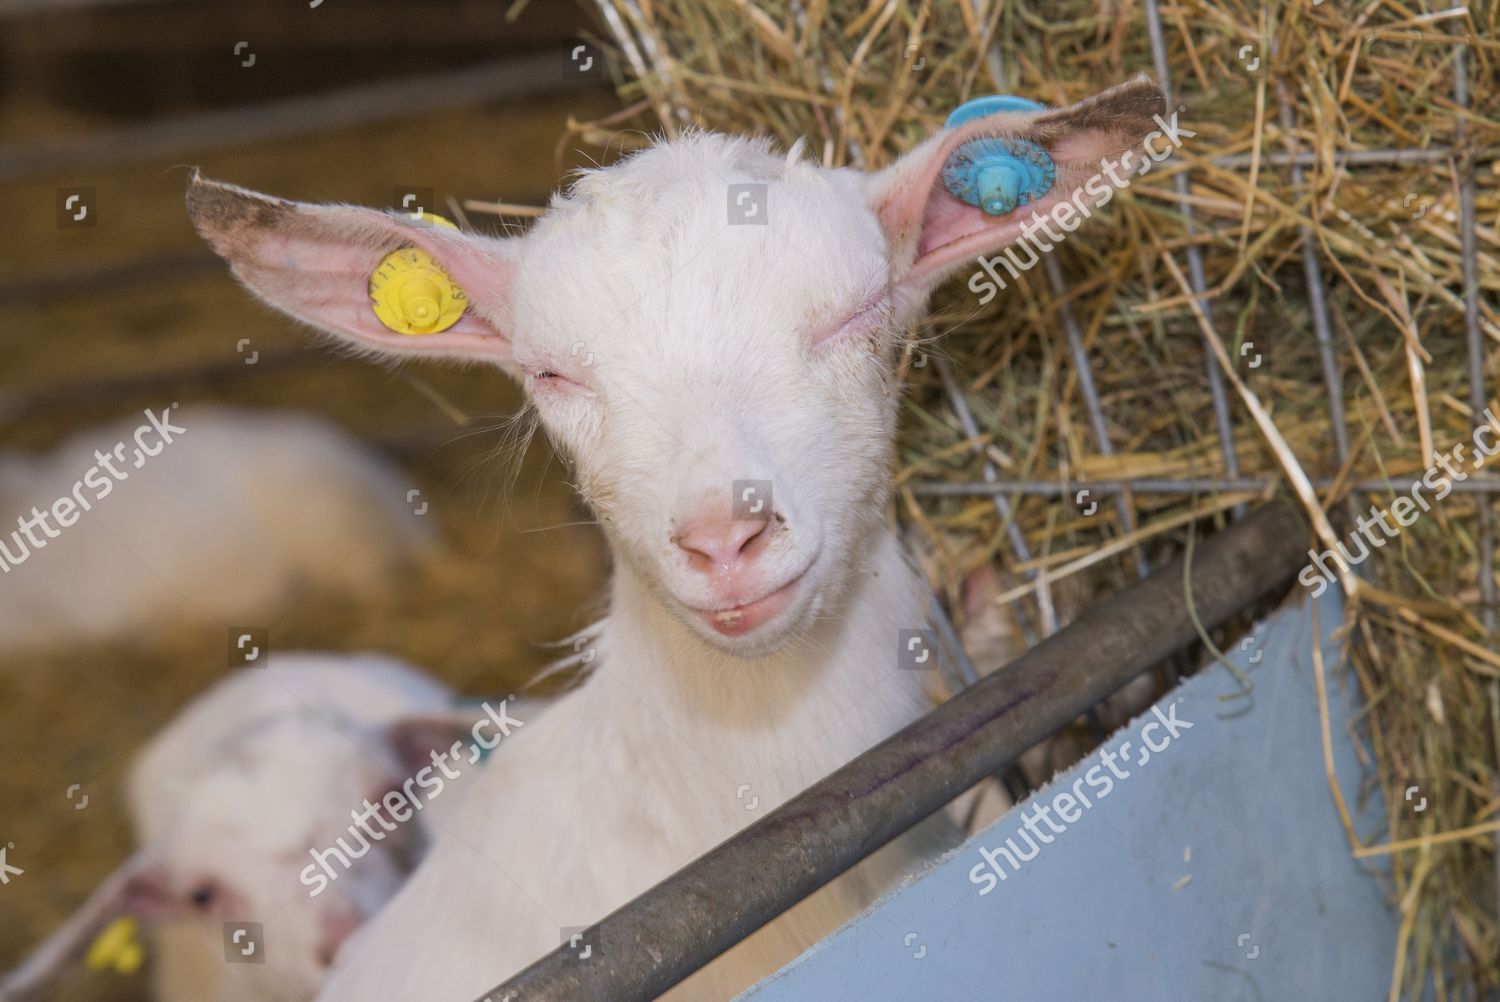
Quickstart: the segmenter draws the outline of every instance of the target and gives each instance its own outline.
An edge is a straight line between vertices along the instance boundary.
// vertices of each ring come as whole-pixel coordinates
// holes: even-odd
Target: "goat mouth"
[[[785,584],[756,600],[729,608],[716,610],[695,610],[696,614],[701,618],[715,631],[724,636],[732,637],[746,634],[781,614],[788,606],[803,575],[799,574]]]

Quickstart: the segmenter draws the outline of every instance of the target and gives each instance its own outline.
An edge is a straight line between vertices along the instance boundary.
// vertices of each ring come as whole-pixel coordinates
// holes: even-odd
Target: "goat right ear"
[[[517,268],[514,241],[449,230],[399,214],[352,206],[308,204],[276,199],[193,173],[187,195],[187,210],[198,232],[255,295],[278,310],[364,350],[380,353],[409,353],[489,362],[511,371],[511,344],[504,331],[509,319],[512,282]],[[387,254],[410,245],[429,253],[465,292],[469,305],[457,324],[439,333],[405,334],[389,329],[375,316],[369,291],[370,277]]]
[[[432,764],[432,755],[446,753],[456,744],[468,745],[475,716],[455,711],[448,714],[435,713],[400,718],[388,725],[385,738],[404,775],[410,775]]]

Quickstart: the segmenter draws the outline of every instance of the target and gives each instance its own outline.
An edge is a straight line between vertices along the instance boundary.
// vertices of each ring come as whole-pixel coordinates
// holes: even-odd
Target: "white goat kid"
[[[928,597],[885,519],[896,409],[895,351],[935,285],[963,265],[1018,238],[1026,219],[1078,194],[1101,164],[1159,129],[1160,91],[1142,78],[1060,111],[995,114],[944,132],[873,177],[773,154],[764,142],[693,133],[579,178],[526,236],[506,240],[458,233],[362,208],[293,204],[195,177],[187,201],[198,229],[252,291],[277,308],[370,353],[409,352],[492,363],[518,378],[551,438],[575,463],[579,488],[598,514],[615,555],[610,616],[598,640],[598,671],[491,762],[440,842],[393,904],[350,944],[321,999],[410,1001],[475,997],[559,944],[563,927],[588,926],[787,798],[921,715],[927,709],[922,674],[898,669],[898,631],[924,626]],[[675,996],[723,999],[780,966],[863,907],[951,834],[940,818],[887,848],[684,983]],[[1051,154],[1058,181],[1047,195],[1008,217],[993,218],[950,197],[937,179],[956,146],[979,135],[1026,136]],[[370,312],[366,283],[381,257],[404,244],[425,249],[467,291],[471,308],[451,331],[414,336],[391,333]],[[733,226],[745,190],[764,210]]]
[[[129,803],[139,851],[105,880],[89,901],[15,972],[0,975],[0,1000],[31,999],[114,918],[133,915],[151,931],[154,995],[161,1002],[303,1002],[316,995],[343,940],[398,890],[418,856],[436,810],[451,812],[459,794],[442,790],[405,826],[363,840],[353,834],[351,814],[402,785],[405,779],[476,716],[455,711],[452,692],[433,678],[392,658],[374,654],[336,655],[273,654],[266,666],[235,673],[193,701],[141,751],[129,775]],[[253,922],[263,925],[259,963],[225,965],[224,923]],[[320,888],[306,878],[310,849],[337,845],[339,838],[360,856]]]
[[[433,541],[427,520],[413,517],[405,499],[408,486],[394,466],[336,426],[312,416],[207,406],[150,409],[173,430],[144,440],[157,454],[133,457],[132,431],[148,424],[144,416],[80,432],[43,455],[0,452],[0,536],[0,657],[27,649],[103,640],[185,620],[254,621],[313,587],[360,595],[383,583]],[[39,525],[28,513],[63,512]]]

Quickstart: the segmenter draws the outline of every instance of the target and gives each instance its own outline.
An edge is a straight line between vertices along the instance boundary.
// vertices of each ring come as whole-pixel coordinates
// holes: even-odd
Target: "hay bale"
[[[1282,490],[1299,476],[1320,489],[1301,498],[1324,521],[1318,547],[1349,537],[1353,516],[1401,491],[1351,492],[1356,483],[1424,475],[1432,453],[1468,441],[1493,393],[1500,337],[1500,180],[1494,159],[1500,94],[1494,5],[1419,16],[1381,5],[1289,6],[1273,16],[1227,0],[1199,0],[1162,9],[1163,53],[1184,125],[1197,133],[1179,153],[1119,196],[1053,257],[1066,281],[1059,291],[1038,268],[985,307],[957,280],[935,298],[933,319],[911,334],[898,511],[928,543],[938,579],[955,600],[966,573],[992,560],[1014,579],[1042,567],[1053,587],[1013,590],[1035,619],[1053,607],[1061,618],[1180,549],[1199,523],[1219,521],[1256,491],[1235,491],[1205,368],[1210,353],[1233,365],[1244,389],[1225,387],[1236,472]],[[879,167],[929,133],[965,98],[1000,91],[1062,106],[1155,65],[1145,6],[1060,2],[1045,10],[989,2],[599,0],[614,45],[627,114],[575,127],[585,140],[616,150],[645,143],[644,131],[672,134],[692,126],[806,142],[824,163]],[[1350,652],[1369,704],[1360,741],[1380,769],[1391,831],[1350,833],[1364,855],[1389,855],[1395,865],[1392,895],[1405,917],[1391,991],[1412,994],[1429,977],[1452,993],[1500,986],[1495,900],[1500,659],[1494,651],[1492,494],[1452,494],[1362,563]],[[990,497],[933,495],[923,481],[978,482],[987,461],[1007,480],[1053,485],[1054,496],[1017,490],[1007,498],[1032,560],[1019,561]],[[1120,478],[1219,481],[1175,492],[1136,490],[1086,516],[1056,499],[1079,481]],[[1326,283],[1331,349],[1348,443],[1343,456],[1315,330],[1303,247],[1309,247]],[[1466,327],[1461,180],[1472,157],[1478,337]],[[1097,441],[1063,311],[1072,311],[1113,452]],[[932,355],[950,357],[981,435],[964,433]],[[1209,315],[1198,317],[1180,264],[1189,247],[1203,255]],[[1414,781],[1430,791],[1428,812],[1412,819],[1402,793]],[[1455,98],[1456,55],[1465,41],[1470,113]],[[1347,165],[1341,158],[1361,152],[1381,162]],[[1285,162],[1295,152],[1311,154],[1300,172]]]

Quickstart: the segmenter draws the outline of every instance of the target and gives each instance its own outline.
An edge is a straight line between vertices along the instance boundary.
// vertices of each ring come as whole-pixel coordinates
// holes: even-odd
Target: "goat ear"
[[[511,368],[510,342],[504,332],[509,317],[511,288],[516,266],[514,241],[449,230],[396,213],[351,206],[310,204],[281,200],[203,177],[195,172],[187,193],[187,210],[200,236],[229,263],[234,274],[261,300],[298,320],[332,334],[359,348],[380,353],[416,353],[489,362]],[[403,335],[384,326],[374,313],[369,290],[370,276],[389,252],[411,245],[428,252],[465,292],[470,304],[457,324],[443,332]]]
[[[388,725],[386,739],[404,776],[410,775],[432,764],[432,753],[446,753],[456,744],[461,744],[466,753],[469,748],[472,728],[476,719],[474,715],[456,711],[448,714],[435,713],[401,718]]]
[[[0,973],[0,999],[23,999],[38,994],[65,971],[69,964],[86,953],[92,940],[115,919],[129,914],[148,921],[161,913],[152,903],[166,899],[164,872],[143,852],[139,852],[106,877],[87,900],[46,939],[35,948],[16,969]]]
[[[448,711],[400,717],[385,727],[384,739],[406,776],[432,763],[432,754],[450,751],[457,743],[464,764],[472,764],[510,735],[509,725],[523,726],[544,711],[545,701],[508,696],[493,707],[486,701],[456,707]]]
[[[1021,237],[1024,224],[1067,200],[1091,210],[1109,199],[1114,192],[1093,182],[1107,162],[1130,154],[1137,146],[1162,158],[1161,147],[1146,142],[1167,135],[1169,152],[1180,133],[1160,120],[1165,101],[1158,85],[1142,76],[1063,109],[1036,112],[1002,112],[976,118],[939,132],[886,169],[871,177],[866,191],[887,239],[893,285],[903,306],[918,307],[939,282],[966,261],[993,252]],[[963,143],[982,137],[1022,138],[1036,144],[1052,158],[1057,176],[1049,192],[1005,216],[988,215],[956,198],[943,187],[941,175],[946,162]],[[1136,158],[1146,160],[1140,149],[1120,167],[1127,176]]]

